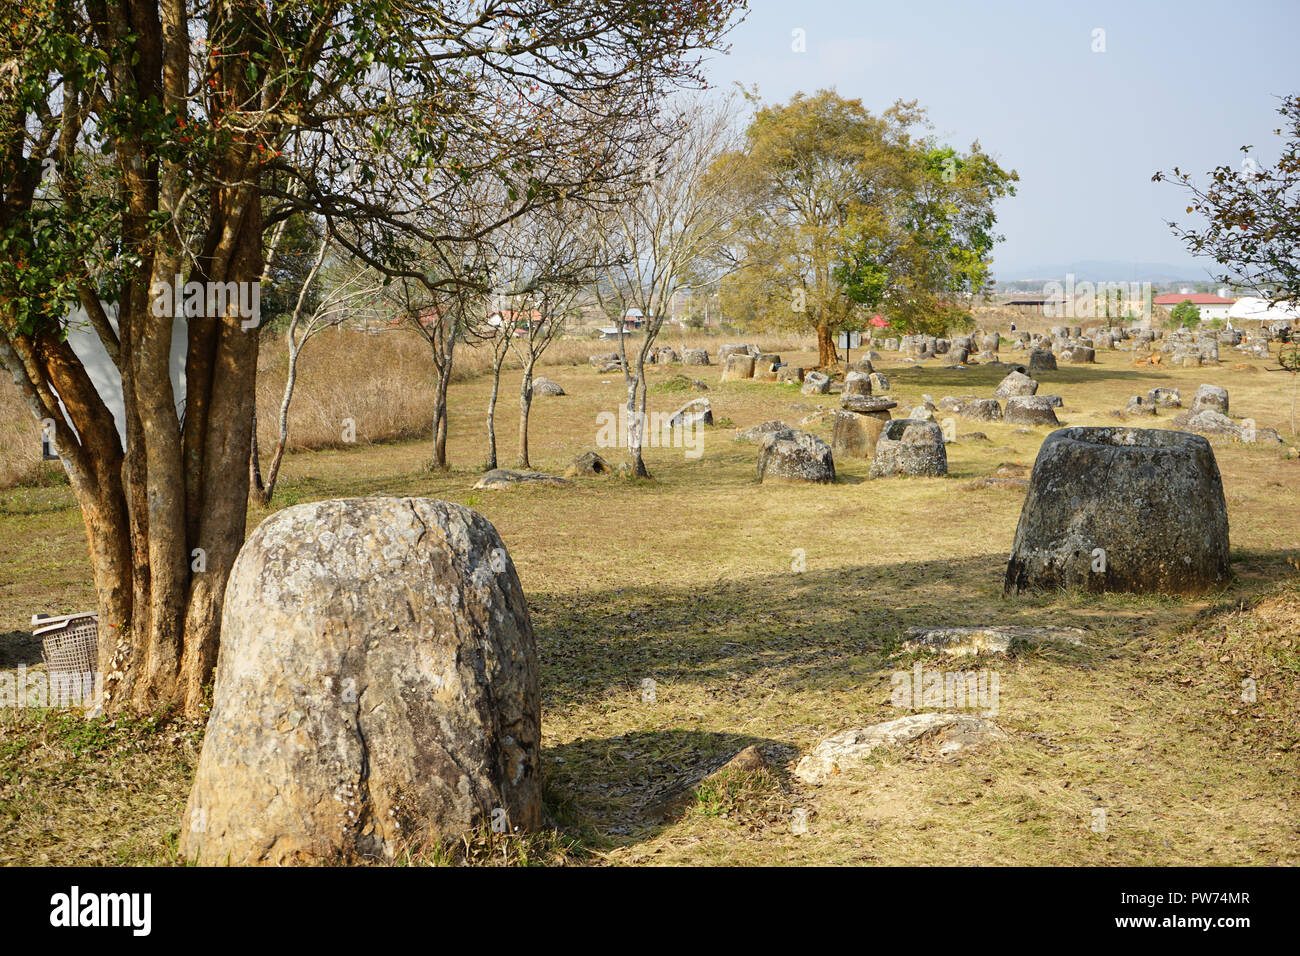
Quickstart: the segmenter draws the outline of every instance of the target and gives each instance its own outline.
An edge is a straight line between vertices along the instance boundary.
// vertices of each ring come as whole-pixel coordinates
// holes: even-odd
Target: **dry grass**
[[[967,491],[964,482],[1011,460],[1031,464],[1047,431],[959,420],[959,435],[982,430],[987,441],[960,440],[949,447],[951,478],[868,481],[865,461],[838,461],[839,482],[819,487],[755,485],[753,446],[735,442],[731,425],[711,429],[698,461],[670,448],[648,451],[652,482],[592,478],[566,487],[473,492],[488,382],[475,377],[452,386],[450,474],[426,473],[428,441],[332,449],[290,456],[275,509],[300,500],[366,494],[418,494],[462,502],[489,516],[508,545],[528,595],[541,653],[547,808],[560,830],[531,844],[445,850],[411,862],[531,862],[616,863],[1272,864],[1300,862],[1295,754],[1300,513],[1292,502],[1300,464],[1261,447],[1215,444],[1228,498],[1236,582],[1202,601],[1064,593],[1006,601],[999,586],[1023,494],[1000,489]],[[190,743],[153,733],[152,756],[113,764],[110,746],[86,754],[79,767],[47,753],[51,717],[11,713],[0,722],[0,749],[22,755],[0,791],[0,853],[4,860],[69,862],[168,861],[193,757]],[[1074,624],[1094,632],[1086,647],[963,663],[999,670],[1002,744],[947,759],[930,752],[889,753],[819,789],[798,784],[789,774],[797,755],[833,732],[899,716],[890,699],[890,675],[917,659],[901,650],[902,635],[913,624],[1035,623]],[[64,487],[0,492],[0,631],[21,629],[32,611],[85,606],[91,597],[79,518]],[[1201,381],[1229,387],[1234,415],[1281,428],[1286,415],[1285,383],[1252,360],[1245,368],[1135,369],[1123,353],[1101,353],[1101,363],[1045,375],[1041,392],[1062,394],[1067,424],[1114,423],[1109,411],[1156,385],[1175,385],[1187,398]],[[583,365],[552,370],[569,395],[538,400],[533,413],[535,465],[550,472],[595,443],[597,413],[618,408],[622,377],[592,371]],[[797,421],[834,401],[770,383],[718,383],[718,369],[654,369],[651,409],[669,410],[685,398],[657,387],[681,371],[709,382],[715,418],[742,429],[772,417]],[[989,394],[1005,370],[905,366],[892,354],[881,364],[904,408],[925,394]],[[701,784],[708,773],[749,743],[760,746],[774,766],[763,778]],[[1257,703],[1239,700],[1245,675],[1258,681]],[[791,827],[794,810],[807,812],[807,833]],[[807,554],[804,573],[791,569],[796,547]],[[1105,833],[1092,830],[1095,809],[1106,811]],[[646,678],[656,681],[653,703],[642,698]],[[512,403],[498,430],[513,433]],[[252,509],[249,530],[268,512]],[[72,799],[73,776],[87,781]],[[519,387],[512,370],[504,395]]]
[[[289,421],[289,451],[302,451],[344,447],[344,422],[351,419],[355,426],[355,442],[365,444],[399,441],[429,434],[433,415],[433,367],[427,344],[416,334],[402,330],[368,334],[350,330],[321,332],[303,350]],[[40,429],[11,380],[0,377],[0,489],[21,486],[40,487],[67,482],[59,463],[40,460]],[[257,390],[258,436],[264,456],[268,456],[277,436],[279,410],[287,371],[287,347],[282,337],[266,333],[261,344]],[[677,349],[703,347],[713,352],[726,341],[755,341],[769,351],[789,351],[802,347],[797,337],[776,335],[730,337],[665,329],[657,343]],[[617,342],[604,342],[587,335],[556,339],[543,356],[541,368],[586,367],[589,355],[617,350]],[[492,358],[490,349],[472,342],[458,346],[452,381],[468,382],[490,374]],[[522,367],[512,352],[505,368],[517,371]],[[502,404],[511,406],[516,392],[505,390]],[[639,340],[631,339],[628,344],[631,350]]]

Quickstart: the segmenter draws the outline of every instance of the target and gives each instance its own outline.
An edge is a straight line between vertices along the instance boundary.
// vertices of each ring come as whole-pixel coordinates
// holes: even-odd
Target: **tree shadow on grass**
[[[41,642],[33,633],[25,631],[14,631],[0,635],[0,670],[14,669],[21,665],[30,667],[43,662]]]
[[[646,678],[663,683],[690,683],[712,698],[763,694],[777,687],[808,689],[835,685],[849,668],[856,677],[888,671],[909,627],[927,625],[1057,624],[1096,628],[1098,608],[1106,611],[1105,625],[1117,628],[1148,613],[1148,602],[1130,597],[1056,593],[1009,600],[1001,596],[1006,554],[989,553],[971,557],[857,566],[827,571],[782,572],[743,579],[702,581],[690,586],[651,584],[557,596],[536,593],[529,599],[539,642],[544,708],[565,708],[624,692],[631,701]]]
[[[692,585],[634,584],[625,587],[559,595],[533,593],[529,602],[539,642],[544,708],[566,708],[624,693],[633,702],[646,678],[662,684],[684,684],[713,700],[742,699],[777,689],[808,691],[842,686],[847,672],[857,680],[894,671],[908,628],[918,626],[1059,625],[1127,636],[1190,619],[1189,601],[1177,596],[1085,593],[1059,590],[1008,598],[1001,595],[1007,555],[1003,552],[956,558],[852,566],[831,570],[784,571],[746,578],[702,580]],[[1235,552],[1237,581],[1221,595],[1206,595],[1209,601],[1233,600],[1295,576],[1295,552]]]
[[[545,749],[547,804],[551,815],[562,828],[592,840],[626,846],[644,840],[685,816],[697,802],[697,789],[702,781],[747,746],[757,747],[773,770],[760,781],[773,798],[785,787],[786,773],[781,767],[798,753],[791,743],[743,734],[678,729],[627,733],[610,737],[589,737]]]
[[[764,791],[741,802],[769,824],[785,816],[798,789],[787,773],[799,750],[794,742],[746,734],[677,727],[662,729],[666,721],[688,722],[702,709],[743,714],[776,691],[794,691],[812,701],[843,699],[845,693],[877,684],[887,689],[887,674],[911,666],[912,654],[902,652],[907,628],[920,625],[1057,625],[1085,627],[1093,634],[1084,648],[1045,648],[1028,652],[1068,668],[1125,667],[1122,645],[1192,620],[1193,609],[1176,597],[1056,591],[1005,600],[1000,593],[1005,554],[987,553],[970,557],[761,575],[745,579],[704,581],[692,586],[637,585],[574,596],[534,595],[533,614],[541,653],[544,715],[569,708],[619,706],[645,709],[645,728],[604,736],[578,734],[565,743],[546,748],[548,804],[560,825],[596,844],[629,846],[651,838],[688,814],[711,812],[697,790],[701,781],[747,745],[758,745],[772,769]],[[1234,600],[1295,575],[1286,554],[1251,553],[1253,577],[1208,600]],[[842,714],[842,727],[872,722],[858,712]],[[965,659],[961,668],[981,667]]]

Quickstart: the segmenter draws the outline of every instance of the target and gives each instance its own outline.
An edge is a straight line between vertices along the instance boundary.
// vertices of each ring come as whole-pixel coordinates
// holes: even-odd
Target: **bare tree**
[[[492,360],[491,371],[492,381],[486,415],[487,457],[485,461],[486,468],[490,470],[498,467],[498,461],[495,423],[496,407],[498,402],[501,374],[506,359],[510,352],[510,340],[514,333],[514,325],[502,315],[498,324],[488,326],[488,330],[481,336],[492,350]]]
[[[604,247],[595,228],[597,215],[586,202],[559,202],[536,209],[498,243],[498,273],[503,292],[497,298],[513,306],[509,311],[499,310],[501,340],[517,355],[522,371],[519,398],[520,408],[518,466],[530,469],[529,430],[535,370],[544,352],[562,332],[574,312],[578,297],[590,283],[598,268],[607,265],[603,260]],[[495,461],[493,418],[500,364],[495,364],[493,390],[489,411],[490,459]]]
[[[330,248],[329,236],[322,234],[319,239],[313,263],[301,288],[285,334],[287,353],[286,379],[277,420],[277,438],[265,480],[261,476],[255,426],[251,459],[253,465],[252,484],[252,498],[262,505],[269,504],[273,496],[288,439],[288,417],[296,385],[300,358],[308,342],[325,329],[337,328],[357,314],[359,304],[371,301],[382,292],[382,285],[377,275],[368,267],[347,263],[339,264],[336,270],[338,274],[308,316],[306,309],[310,292],[325,264]]]
[[[607,245],[605,256],[613,263],[595,287],[600,306],[615,322],[619,333],[618,346],[625,379],[629,453],[635,476],[650,477],[643,458],[647,395],[645,364],[664,321],[675,292],[690,284],[692,267],[727,242],[736,220],[726,200],[734,192],[728,187],[734,164],[718,168],[720,157],[734,155],[739,135],[736,129],[737,102],[734,96],[711,101],[698,96],[679,100],[647,144],[644,183],[634,199],[611,208],[603,219],[602,237]],[[629,362],[625,318],[634,308],[644,316],[644,332],[633,362]]]
[[[388,290],[407,328],[417,333],[428,344],[434,373],[434,414],[431,427],[434,448],[427,468],[434,471],[449,470],[446,448],[448,431],[447,393],[452,376],[456,347],[476,321],[487,298],[482,288],[486,271],[474,260],[468,257],[456,264],[444,255],[440,260],[443,268],[433,272],[426,283],[404,278],[393,283]],[[449,275],[455,282],[445,283]]]

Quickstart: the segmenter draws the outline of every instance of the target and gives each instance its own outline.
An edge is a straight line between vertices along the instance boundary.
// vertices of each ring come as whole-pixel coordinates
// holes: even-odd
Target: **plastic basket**
[[[56,617],[33,617],[34,635],[41,639],[42,656],[51,680],[94,682],[98,661],[98,622],[96,612],[88,612]]]

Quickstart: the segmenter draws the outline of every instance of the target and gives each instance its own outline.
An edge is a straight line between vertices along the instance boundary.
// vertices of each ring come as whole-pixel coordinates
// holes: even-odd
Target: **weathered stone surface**
[[[1158,408],[1181,407],[1181,397],[1178,388],[1157,387],[1150,390],[1147,395],[1147,402]]]
[[[1041,349],[1032,349],[1029,355],[1029,372],[1031,373],[1038,371],[1053,371],[1057,369],[1057,363],[1055,355],[1049,350]]]
[[[770,420],[744,431],[738,432],[735,437],[737,441],[759,442],[765,436],[773,432],[792,429],[787,423],[779,420]]]
[[[1242,429],[1228,417],[1212,409],[1206,409],[1199,412],[1189,412],[1189,419],[1185,427],[1189,430],[1198,434],[1227,437],[1240,440],[1242,436]]]
[[[938,424],[910,419],[898,419],[886,423],[877,441],[869,474],[872,479],[900,475],[925,476],[942,476],[947,474],[947,459],[942,430]]]
[[[755,368],[755,361],[752,355],[735,353],[726,357],[721,381],[752,379]]]
[[[665,364],[676,363],[680,361],[680,357],[675,350],[670,347],[666,346],[659,349],[655,352],[655,360],[656,364]]]
[[[982,653],[993,654],[1012,654],[1022,649],[1049,644],[1082,645],[1087,634],[1085,630],[1073,627],[1008,625],[989,627],[912,627],[907,630],[907,639],[904,644],[905,649],[938,651],[951,656],[968,656]]]
[[[682,355],[682,361],[684,365],[701,366],[706,366],[710,364],[709,356],[706,349],[684,349]]]
[[[1038,382],[1029,376],[1023,367],[1018,367],[1009,373],[993,392],[993,398],[1002,400],[1018,396],[1031,396],[1035,394],[1038,388]]]
[[[821,439],[807,432],[789,429],[767,433],[761,438],[757,469],[757,476],[760,482],[798,482],[826,483],[834,481],[835,475],[831,446]]]
[[[847,373],[842,394],[849,395],[870,396],[872,392],[869,372],[851,371]]]
[[[1077,345],[1062,350],[1061,357],[1063,360],[1071,364],[1085,364],[1095,362],[1095,350],[1089,347]]]
[[[980,421],[999,421],[1003,419],[1003,414],[1001,406],[995,399],[981,399],[977,398],[963,403],[956,411],[960,416]]]
[[[945,356],[946,365],[954,366],[966,363],[969,357],[970,350],[964,346],[954,343],[950,347]]]
[[[1222,482],[1212,448],[1203,437],[1155,429],[1074,427],[1054,432],[1044,441],[1035,464],[1007,568],[1003,589],[1009,594],[1041,589],[1072,588],[1093,592],[1107,591],[1198,593],[1226,583],[1229,575],[1228,522]],[[1098,565],[1097,548],[1104,552],[1104,565]]]
[[[718,349],[718,361],[725,365],[727,359],[733,355],[747,355],[752,357],[758,355],[760,351],[756,345],[748,344],[725,344]]]
[[[891,386],[888,379],[883,373],[874,372],[870,376],[870,380],[873,393],[887,392]]]
[[[589,356],[589,364],[597,368],[602,368],[612,363],[619,365],[621,368],[621,360],[618,352],[610,352]]]
[[[949,713],[922,713],[902,717],[867,727],[847,730],[825,739],[799,761],[793,775],[806,784],[821,785],[841,773],[862,767],[873,752],[883,747],[897,747],[915,743],[933,735],[939,744],[940,753],[948,754],[967,749],[986,741],[1005,738],[1007,733],[987,719],[969,715]]]
[[[706,398],[699,398],[687,403],[675,411],[669,418],[669,427],[674,428],[689,428],[698,424],[709,425],[714,425],[710,399]]]
[[[1140,396],[1133,396],[1127,402],[1123,411],[1126,416],[1135,417],[1154,417],[1158,414],[1156,405]]]
[[[873,360],[869,358],[861,358],[850,363],[847,367],[847,372],[859,372],[869,376],[874,370]],[[875,360],[879,361],[879,355]]]
[[[611,474],[613,469],[606,460],[596,452],[588,451],[573,459],[565,470],[565,477],[596,477]]]
[[[809,395],[828,394],[830,387],[830,379],[826,374],[814,371],[805,374],[800,393]]]
[[[1046,396],[1021,395],[1008,398],[1003,413],[1003,420],[1008,424],[1018,424],[1039,426],[1044,425],[1055,426],[1059,425],[1053,406]]]
[[[491,523],[463,506],[426,499],[372,498],[313,502],[288,508],[267,517],[240,551],[227,585],[212,711],[181,831],[181,857],[204,865],[313,864],[389,861],[436,838],[453,838],[489,822],[497,807],[505,811],[510,828],[541,825],[540,702],[535,644],[526,601],[512,563]]]
[[[563,388],[556,382],[550,379],[543,377],[539,377],[534,379],[532,386],[532,396],[562,396],[566,394]]]
[[[513,488],[523,484],[535,484],[564,485],[568,483],[565,479],[558,477],[535,472],[513,469],[496,468],[485,473],[473,487],[477,489],[500,490]]]
[[[799,384],[803,382],[805,375],[805,369],[801,367],[789,365],[784,365],[776,371],[777,380],[782,383]]]
[[[888,412],[897,406],[897,402],[882,396],[878,397],[843,394],[840,400],[841,407],[849,411],[861,413],[873,413]]]
[[[778,375],[776,367],[780,357],[770,354],[764,354],[755,358],[754,379],[759,381],[774,382],[778,380]]]
[[[849,411],[836,411],[832,436],[832,449],[834,456],[841,458],[871,459],[874,455],[875,449],[880,433],[891,417],[888,411],[863,414]]]
[[[1206,384],[1202,384],[1197,391],[1190,409],[1193,416],[1204,410],[1213,410],[1225,416],[1229,415],[1229,392],[1224,388]]]
[[[768,762],[758,747],[751,745],[742,749],[716,770],[706,776],[705,780],[710,781],[719,780],[730,774],[752,774],[771,769]]]

